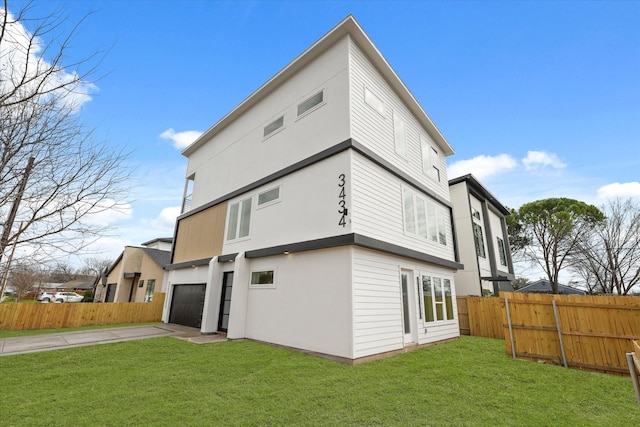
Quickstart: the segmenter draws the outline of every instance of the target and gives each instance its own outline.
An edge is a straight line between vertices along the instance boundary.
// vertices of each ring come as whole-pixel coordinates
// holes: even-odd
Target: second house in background
[[[460,255],[460,259],[465,268],[455,273],[456,287],[459,295],[496,295],[501,291],[513,291],[512,282],[515,278],[509,246],[507,227],[505,217],[510,212],[472,175],[466,175],[461,177],[450,180],[449,185],[454,211],[455,224]]]
[[[163,293],[163,283],[165,275],[164,268],[170,260],[172,238],[158,238],[142,244],[142,247],[126,246],[120,256],[106,271],[96,287],[96,293],[95,302],[151,302],[157,293]]]
[[[316,352],[353,362],[459,336],[455,295],[454,272],[461,267],[455,248],[445,158],[454,151],[352,16],[348,17],[243,101],[183,152],[189,159],[183,212],[177,223],[163,321],[199,327],[203,333],[226,332],[229,338],[248,338]]]

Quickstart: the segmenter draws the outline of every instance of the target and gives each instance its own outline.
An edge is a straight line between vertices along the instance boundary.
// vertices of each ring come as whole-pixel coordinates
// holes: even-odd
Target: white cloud
[[[191,131],[175,132],[175,129],[170,128],[163,132],[159,135],[161,138],[171,140],[175,149],[184,149],[196,140],[203,133],[198,131]]]
[[[449,178],[459,177],[468,174],[473,174],[476,178],[481,179],[509,171],[517,166],[517,160],[506,154],[501,154],[497,156],[491,156],[481,155],[468,160],[462,160],[452,163],[448,168],[448,174]]]
[[[618,182],[606,185],[599,188],[597,193],[599,198],[605,199],[612,198],[640,197],[640,182],[616,183]]]
[[[522,159],[522,163],[527,171],[538,171],[545,168],[550,167],[556,169],[560,169],[566,167],[566,164],[561,161],[556,154],[552,153],[548,153],[543,151],[528,151],[527,156]]]
[[[160,213],[152,222],[154,227],[160,229],[164,229],[171,230],[175,227],[176,219],[180,213],[180,206],[175,206],[173,207],[168,207],[163,209]]]
[[[14,82],[25,81],[17,92],[15,97],[24,97],[34,92],[44,93],[50,90],[50,95],[63,107],[78,111],[83,104],[91,100],[91,93],[97,91],[97,87],[92,83],[81,80],[76,71],[68,71],[59,65],[53,65],[40,55],[45,51],[42,39],[35,36],[24,27],[20,21],[15,22],[15,17],[3,9],[0,12],[0,19],[4,17],[6,12],[8,22],[4,30],[3,42],[0,46],[0,89],[4,92],[9,92],[15,88]]]
[[[129,203],[119,202],[106,199],[96,204],[83,219],[83,223],[103,227],[114,224],[114,223],[131,218],[133,211],[132,207]]]

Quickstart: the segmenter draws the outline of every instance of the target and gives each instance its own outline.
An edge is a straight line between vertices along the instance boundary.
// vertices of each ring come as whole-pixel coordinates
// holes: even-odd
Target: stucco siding
[[[348,44],[346,38],[337,43],[276,89],[228,126],[216,133],[213,138],[190,154],[186,177],[195,175],[192,199],[192,209],[199,206],[293,164],[349,138],[348,85]],[[306,115],[297,118],[297,105],[324,89],[325,104]],[[284,114],[284,128],[268,138],[264,138],[264,127]]]

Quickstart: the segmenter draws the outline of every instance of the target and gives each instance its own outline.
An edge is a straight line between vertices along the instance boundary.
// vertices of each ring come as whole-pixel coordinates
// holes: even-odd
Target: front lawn
[[[465,336],[456,341],[353,367],[251,341],[233,342],[199,345],[168,337],[152,339],[13,356],[0,357],[0,419],[3,425],[98,425],[102,426],[181,425],[250,425],[369,426],[373,425],[430,426],[452,425],[461,426],[589,426],[640,425],[640,415],[630,378],[579,371],[525,361],[514,361],[504,355],[504,341]]]

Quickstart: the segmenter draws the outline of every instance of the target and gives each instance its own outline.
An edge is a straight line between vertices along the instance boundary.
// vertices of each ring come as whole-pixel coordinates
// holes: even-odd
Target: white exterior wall
[[[354,336],[354,359],[385,352],[402,349],[405,345],[404,339],[401,286],[400,279],[402,269],[411,271],[409,291],[413,305],[411,324],[415,344],[423,344],[459,337],[459,330],[453,271],[437,266],[375,251],[353,247],[353,314]],[[422,273],[450,279],[452,284],[454,320],[425,323],[419,312],[422,305],[418,300],[423,297],[417,286],[416,279]]]
[[[351,258],[350,248],[342,247],[248,260],[251,271],[275,270],[275,288],[257,288],[249,287],[246,317],[246,337],[257,340],[348,358],[352,358],[352,337],[351,278],[350,274]],[[248,286],[248,284],[234,283],[234,287],[239,286]]]
[[[192,197],[192,208],[200,206],[293,164],[349,138],[348,56],[348,42],[346,38],[330,48],[224,129],[190,155],[186,176],[195,175]],[[325,104],[308,115],[296,119],[297,105],[323,89],[325,90]],[[263,127],[283,114],[285,115],[285,128],[267,138],[263,138]]]
[[[358,47],[355,43],[351,43],[350,57],[351,71],[350,100],[351,104],[352,124],[351,136],[357,141],[373,151],[398,168],[409,174],[421,183],[446,200],[450,199],[445,158],[440,148],[435,145],[427,133],[404,105],[404,104]],[[420,134],[427,138],[439,153],[438,166],[440,173],[440,183],[424,174],[422,166],[422,154],[420,142]],[[395,152],[393,117],[394,111],[405,120],[407,136],[407,157],[403,158]],[[366,87],[384,102],[385,107],[383,116],[364,101]]]
[[[460,257],[460,261],[464,266],[463,270],[459,270],[455,273],[456,283],[456,290],[459,295],[481,295],[481,288],[478,270],[478,259],[474,243],[471,214],[468,189],[466,182],[462,182],[450,187],[451,200],[454,206],[454,214],[458,245],[458,252]]]
[[[352,206],[352,228],[354,232],[445,259],[453,261],[455,257],[449,207],[445,207],[434,201],[437,205],[444,210],[446,227],[446,246],[417,236],[405,234],[404,229],[402,190],[403,186],[416,191],[415,189],[361,155],[354,152],[352,156],[352,185],[353,189]],[[428,197],[420,193],[423,198]]]
[[[350,215],[345,227],[339,225],[340,218],[339,209],[339,175],[345,174],[346,207],[351,213],[351,190],[349,185],[350,151],[345,151],[243,195],[229,200],[228,207],[249,197],[253,197],[249,238],[229,242],[224,240],[222,254],[233,253],[322,238],[351,233]],[[257,194],[280,185],[280,202],[262,207],[257,207]],[[228,213],[225,231],[228,223]]]

